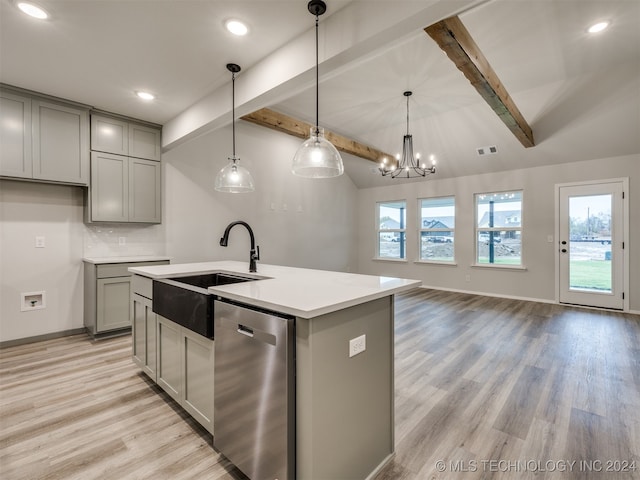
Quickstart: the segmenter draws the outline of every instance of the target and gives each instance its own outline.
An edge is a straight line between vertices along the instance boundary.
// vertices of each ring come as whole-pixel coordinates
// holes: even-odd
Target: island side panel
[[[389,459],[394,449],[393,305],[393,295],[311,319],[296,318],[296,385],[297,479],[302,480],[334,478],[365,479]],[[349,340],[366,334],[366,351],[349,358]]]

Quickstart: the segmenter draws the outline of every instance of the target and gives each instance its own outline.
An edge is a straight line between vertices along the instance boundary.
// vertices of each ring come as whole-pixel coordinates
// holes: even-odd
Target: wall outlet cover
[[[361,336],[354,338],[349,341],[349,356],[350,358],[363,352],[366,350],[366,335],[361,335]]]

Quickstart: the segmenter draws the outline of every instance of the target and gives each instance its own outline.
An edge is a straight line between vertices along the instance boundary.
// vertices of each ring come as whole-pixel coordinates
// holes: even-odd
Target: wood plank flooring
[[[640,479],[640,316],[422,289],[396,297],[396,457],[377,475],[376,480],[474,479],[598,479]],[[93,342],[83,334],[64,338],[7,348],[0,352],[0,475],[3,480],[34,479],[246,479],[243,475],[212,448],[212,437],[134,366],[130,357],[130,336]]]

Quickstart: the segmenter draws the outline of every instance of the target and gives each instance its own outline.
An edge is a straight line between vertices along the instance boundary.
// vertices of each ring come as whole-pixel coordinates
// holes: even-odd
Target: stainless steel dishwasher
[[[246,475],[253,480],[285,480],[295,478],[295,401],[294,338],[295,318],[290,316],[259,310],[220,299],[214,302],[214,328],[215,332],[214,359],[214,446]]]

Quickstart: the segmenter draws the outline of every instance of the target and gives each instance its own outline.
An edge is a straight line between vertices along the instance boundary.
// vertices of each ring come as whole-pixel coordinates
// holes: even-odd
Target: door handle
[[[245,335],[249,337],[254,337],[254,330],[244,325],[238,324],[237,332],[241,334]]]
[[[566,253],[567,251],[567,249],[561,249],[562,254],[563,253]]]
[[[567,243],[567,241],[562,241],[561,243],[562,245],[566,245]]]

